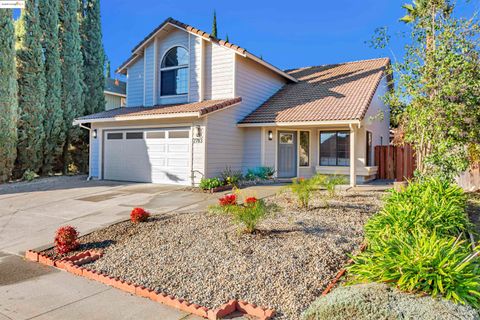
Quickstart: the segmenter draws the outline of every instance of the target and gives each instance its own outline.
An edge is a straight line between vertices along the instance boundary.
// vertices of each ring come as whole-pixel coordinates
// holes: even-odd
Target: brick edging
[[[102,257],[103,252],[98,250],[87,250],[73,256],[65,258],[59,260],[55,260],[44,254],[29,249],[24,255],[27,260],[58,268],[73,274],[111,286],[126,292],[164,304],[174,308],[212,320],[220,319],[238,310],[248,315],[259,317],[262,320],[269,320],[276,312],[272,309],[265,308],[240,300],[231,300],[218,308],[210,309],[164,293],[158,293],[151,289],[141,286],[136,285],[130,282],[124,281],[117,277],[112,277],[104,273],[88,268],[82,267],[82,265],[92,262]]]
[[[324,291],[322,292],[321,296],[326,296],[335,286],[339,280],[343,277],[346,272],[346,267],[352,264],[353,263],[353,259],[349,259],[344,267],[338,271],[336,275],[333,279],[328,285]],[[363,243],[360,248],[360,252],[366,251],[365,250],[367,246],[365,243]]]

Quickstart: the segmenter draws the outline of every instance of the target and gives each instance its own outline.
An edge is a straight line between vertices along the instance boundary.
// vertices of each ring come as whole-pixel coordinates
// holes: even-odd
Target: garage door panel
[[[190,180],[190,139],[184,139],[189,136],[189,130],[176,130],[170,131],[169,129],[159,130],[138,129],[138,130],[115,132],[112,139],[105,138],[104,143],[104,178],[114,180],[162,183],[185,184],[189,184]],[[112,134],[107,131],[107,137]],[[168,138],[171,134],[172,138]]]
[[[168,159],[167,162],[167,166],[172,167],[172,169],[173,171],[173,167],[177,167],[184,168],[188,167],[188,165],[189,161],[186,159]]]
[[[189,145],[187,144],[169,144],[168,147],[168,152],[188,152],[189,148]]]

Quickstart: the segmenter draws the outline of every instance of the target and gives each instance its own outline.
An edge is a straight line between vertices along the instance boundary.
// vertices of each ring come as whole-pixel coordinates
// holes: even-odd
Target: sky
[[[104,42],[105,50],[114,70],[130,56],[131,49],[156,27],[169,17],[173,18],[207,32],[211,32],[213,11],[217,13],[218,36],[224,39],[228,33],[230,42],[238,45],[278,67],[284,69],[367,59],[390,55],[389,51],[373,50],[365,42],[371,39],[375,29],[382,26],[390,26],[392,34],[409,30],[397,20],[404,15],[403,1],[393,0],[338,0],[334,1],[314,0],[310,1],[298,0],[283,1],[263,0],[224,1],[198,0],[102,0],[101,4]],[[402,45],[399,41],[392,44],[394,51],[401,50]]]
[[[114,71],[130,56],[132,48],[168,17],[173,18],[207,32],[211,32],[213,11],[217,13],[218,36],[224,39],[228,33],[230,42],[240,46],[282,69],[287,69],[389,56],[392,60],[401,59],[406,38],[401,35],[408,31],[408,26],[398,20],[406,13],[402,6],[408,0],[337,0],[333,1],[319,0],[245,0],[239,1],[185,0],[101,0],[102,27],[105,50]],[[370,41],[377,27],[387,27],[392,38],[390,48],[383,50],[373,49],[366,42]],[[467,6],[463,0],[458,0],[457,15],[462,16],[471,16],[473,12],[480,10],[480,0],[471,0]]]

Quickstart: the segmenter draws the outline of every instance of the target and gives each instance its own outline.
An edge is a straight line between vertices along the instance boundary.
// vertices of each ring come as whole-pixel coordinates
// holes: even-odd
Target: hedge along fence
[[[479,258],[480,246],[472,251],[466,238],[466,233],[472,227],[466,212],[466,197],[460,187],[434,179],[410,184],[404,192],[391,191],[383,209],[375,216],[370,219],[365,228],[368,250],[353,258],[354,264],[348,267],[350,283],[367,282],[384,282],[394,284],[400,289],[409,292],[427,293],[433,296],[441,296],[458,303],[469,304],[476,308],[480,307],[480,263]]]

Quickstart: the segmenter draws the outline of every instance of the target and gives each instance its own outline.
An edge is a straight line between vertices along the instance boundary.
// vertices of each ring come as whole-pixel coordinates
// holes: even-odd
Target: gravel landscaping
[[[309,210],[298,209],[290,193],[282,194],[266,200],[282,207],[281,211],[261,222],[256,233],[250,235],[238,233],[238,228],[228,216],[196,212],[154,216],[147,222],[134,225],[128,221],[120,223],[82,237],[80,250],[99,246],[105,249],[105,255],[89,267],[126,280],[173,295],[210,308],[216,307],[231,299],[240,299],[263,306],[274,308],[278,314],[275,319],[299,319],[301,314],[318,296],[348,259],[347,254],[358,249],[363,239],[363,224],[379,207],[383,193],[341,193],[326,206],[319,193],[314,197]]]

